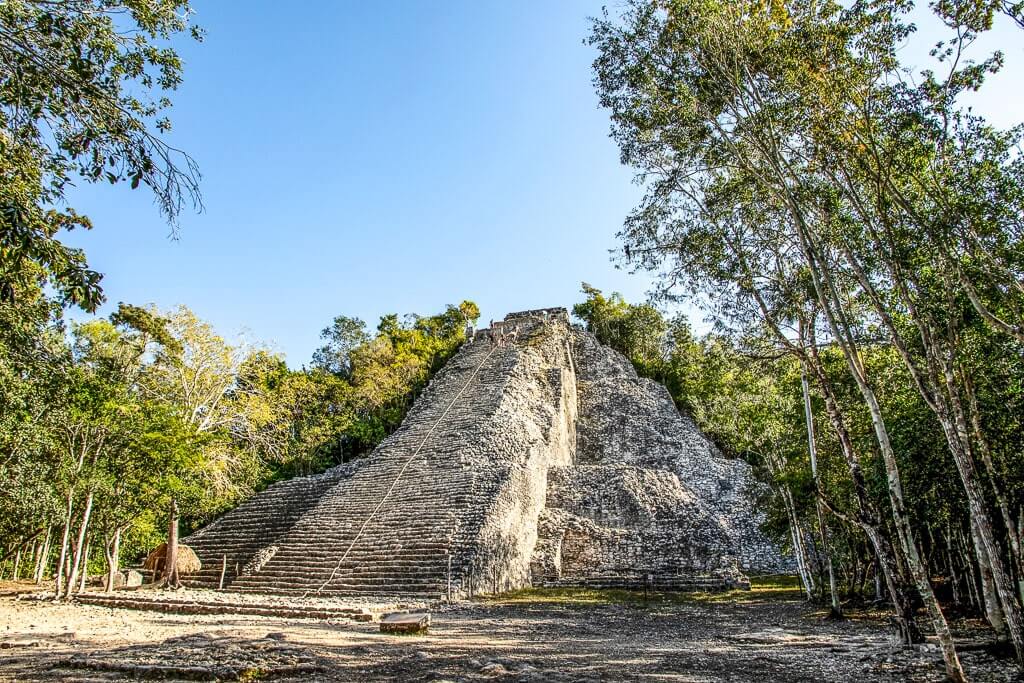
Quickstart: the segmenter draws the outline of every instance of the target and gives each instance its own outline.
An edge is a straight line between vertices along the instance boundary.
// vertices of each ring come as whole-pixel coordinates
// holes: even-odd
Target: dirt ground
[[[429,634],[413,636],[383,635],[376,623],[344,623],[236,615],[179,615],[1,597],[0,602],[0,681],[102,681],[147,678],[204,680],[365,681],[759,681],[943,681],[941,658],[933,644],[914,649],[894,648],[887,622],[875,614],[833,623],[793,597],[751,597],[663,602],[511,599],[472,603],[433,612]],[[973,681],[1020,681],[1010,659],[996,657],[982,647],[963,652],[964,665]]]

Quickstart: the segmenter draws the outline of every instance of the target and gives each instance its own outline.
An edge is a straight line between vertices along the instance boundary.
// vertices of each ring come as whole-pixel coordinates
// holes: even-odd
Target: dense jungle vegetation
[[[936,634],[951,680],[964,680],[948,619],[953,614],[980,614],[1024,663],[1024,469],[1022,415],[1024,384],[1024,128],[999,129],[963,103],[1004,65],[1001,51],[979,52],[977,45],[999,21],[1024,31],[1024,5],[1003,0],[937,0],[925,8],[945,33],[926,66],[903,64],[903,49],[915,39],[914,2],[630,0],[593,21],[594,84],[625,164],[635,169],[645,195],[620,232],[622,266],[654,275],[652,303],[631,303],[588,286],[574,312],[600,339],[627,354],[641,374],[665,383],[677,403],[731,456],[748,459],[768,487],[763,503],[772,532],[795,552],[805,592],[840,616],[850,601],[876,600],[890,608],[905,643]],[[428,316],[385,316],[373,332],[361,321],[340,315],[329,327],[310,367],[293,371],[267,349],[231,345],[184,307],[169,312],[124,303],[109,317],[67,324],[69,307],[94,312],[104,300],[101,279],[81,252],[59,241],[66,230],[92,228],[91,221],[66,203],[73,182],[107,182],[150,191],[172,228],[184,206],[201,206],[198,170],[191,158],[162,141],[171,95],[183,76],[173,40],[201,37],[186,0],[3,0],[0,17],[0,572],[52,578],[59,594],[77,590],[87,563],[114,566],[156,544],[177,512],[186,528],[201,524],[275,478],[314,472],[364,453],[396,427],[419,390],[461,343],[465,324],[480,315],[471,301]],[[684,318],[665,318],[662,305],[685,299],[701,304],[715,329],[699,338]]]
[[[466,322],[479,316],[475,305],[468,301],[432,316],[385,316],[371,333],[360,320],[340,316],[323,332],[324,342],[310,368],[290,370],[283,359],[263,348],[232,345],[185,307],[168,312],[122,304],[112,316],[67,325],[58,308],[37,292],[32,300],[23,289],[17,303],[0,302],[3,422],[0,428],[0,551],[6,576],[56,576],[57,586],[69,593],[77,589],[87,557],[94,575],[105,562],[113,572],[124,554],[132,563],[166,537],[169,510],[178,511],[185,531],[198,527],[276,479],[314,473],[367,452],[397,427],[418,392],[463,341]]]

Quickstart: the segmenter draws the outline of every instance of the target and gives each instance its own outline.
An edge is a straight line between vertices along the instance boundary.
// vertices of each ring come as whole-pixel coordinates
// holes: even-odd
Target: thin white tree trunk
[[[86,536],[85,547],[80,574],[80,580],[78,588],[78,593],[84,593],[88,576],[88,564],[90,555],[91,539],[91,534]]]
[[[830,616],[837,618],[842,616],[842,611],[837,592],[834,569],[828,543],[828,534],[822,507],[821,494],[817,471],[817,454],[813,415],[807,378],[806,367],[802,362],[801,367],[801,382],[808,439],[808,444],[813,482],[815,487],[815,501],[824,558],[827,565],[831,603],[831,611]]]
[[[48,525],[45,539],[43,545],[42,550],[37,560],[34,576],[34,581],[37,585],[41,583],[44,577],[46,568],[48,562],[50,550],[52,527]]]
[[[109,592],[113,591],[115,586],[115,576],[119,569],[119,553],[120,547],[121,529],[117,528],[111,541],[106,545],[105,550],[108,566],[108,571],[106,585],[106,591]]]
[[[808,601],[813,600],[814,582],[808,565],[807,554],[797,516],[788,489],[784,498],[788,516],[790,520],[791,534],[793,540],[799,574],[807,596]]]
[[[90,490],[86,498],[85,508],[82,515],[82,520],[79,528],[77,542],[75,546],[75,550],[66,586],[66,595],[70,596],[74,590],[84,547],[86,537],[87,529],[90,519],[93,500],[93,491]]]
[[[65,567],[68,554],[74,501],[73,489],[68,492],[67,497],[66,512],[62,535],[61,549],[55,569],[55,598],[59,600],[63,594]]]

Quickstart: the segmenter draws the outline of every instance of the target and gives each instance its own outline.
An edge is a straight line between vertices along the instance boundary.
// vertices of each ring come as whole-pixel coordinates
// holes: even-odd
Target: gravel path
[[[894,649],[882,619],[855,619],[830,623],[798,601],[702,602],[655,606],[506,603],[473,604],[434,613],[428,636],[380,635],[377,625],[234,615],[177,615],[89,606],[45,603],[2,597],[0,601],[0,681],[104,681],[137,678],[188,680],[385,681],[622,681],[942,681],[943,672],[938,652],[931,645],[916,650]],[[964,652],[963,661],[973,681],[1018,681],[1011,662],[980,650]]]

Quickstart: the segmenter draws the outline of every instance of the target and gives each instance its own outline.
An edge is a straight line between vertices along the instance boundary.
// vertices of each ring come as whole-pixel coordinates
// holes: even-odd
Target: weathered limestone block
[[[430,624],[430,617],[429,613],[421,612],[423,613],[394,613],[385,615],[380,622],[380,631],[385,633],[406,634],[418,634],[427,632]]]
[[[688,417],[680,414],[665,387],[639,376],[625,357],[600,343],[590,334],[578,330],[574,338],[574,355],[577,369],[579,405],[577,452],[579,465],[628,465],[646,470],[673,473],[695,498],[694,503],[712,517],[730,541],[724,553],[734,558],[741,568],[765,572],[789,570],[792,564],[759,529],[764,517],[752,506],[759,489],[747,464],[739,460],[726,459]],[[637,499],[636,486],[647,486],[638,481],[630,485],[633,490],[604,496],[604,505],[614,507],[616,498]],[[684,519],[693,516],[695,507],[681,508],[669,516]],[[663,494],[651,491],[655,499]]]
[[[670,472],[625,465],[609,466],[584,466],[553,469],[549,477],[548,511],[562,511],[561,525],[550,519],[541,527],[554,538],[545,539],[548,546],[557,545],[562,564],[556,576],[563,580],[578,576],[639,572],[661,573],[733,571],[736,564],[729,535],[714,514]]]

